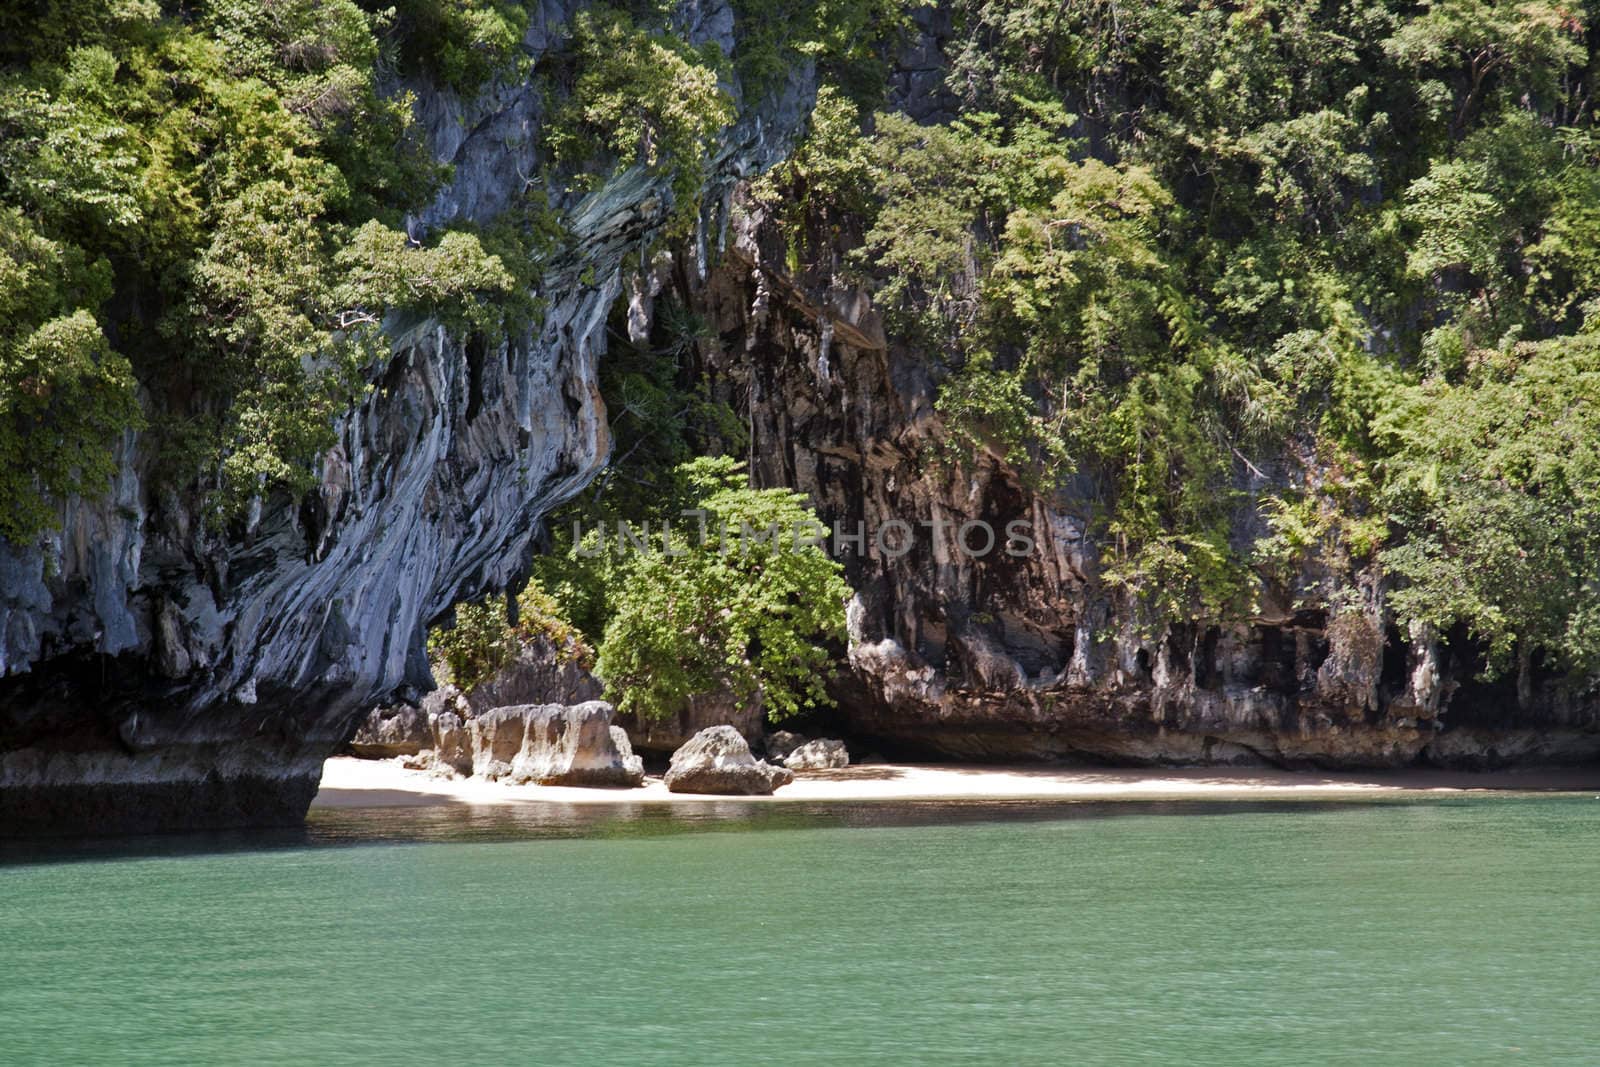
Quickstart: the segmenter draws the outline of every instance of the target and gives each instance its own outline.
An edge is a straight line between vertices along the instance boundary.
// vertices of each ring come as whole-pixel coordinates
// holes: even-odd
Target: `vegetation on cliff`
[[[669,177],[679,229],[694,218],[715,135],[733,118],[734,69],[767,71],[854,47],[859,34],[823,33],[812,9],[739,10],[750,43],[727,57],[716,44],[690,46],[670,4],[635,3],[581,7],[537,70],[521,54],[530,11],[507,0],[406,0],[394,6],[350,0],[209,0],[185,4],[140,0],[25,0],[0,11],[0,450],[0,536],[24,544],[54,525],[62,497],[104,495],[124,431],[141,429],[158,461],[150,495],[222,525],[254,498],[276,493],[285,502],[309,489],[338,415],[360,399],[390,346],[384,325],[432,315],[458,336],[476,335],[490,346],[534,320],[539,261],[562,234],[558,207],[615,169],[639,165]],[[406,217],[429,203],[450,171],[429,156],[407,83],[476,94],[495,80],[535,78],[551,113],[541,132],[549,163],[518,209],[480,228],[459,224],[423,232]],[[866,0],[852,0],[829,11],[874,10]]]
[[[644,503],[624,490],[564,509],[552,536],[554,550],[535,560],[533,578],[518,596],[460,605],[452,622],[430,636],[430,654],[447,678],[466,689],[507,662],[522,643],[541,636],[598,673],[618,710],[648,719],[677,715],[692,698],[725,694],[745,705],[761,705],[772,721],[831,703],[826,686],[845,639],[845,606],[852,592],[825,547],[826,534],[804,497],[786,489],[752,489],[739,462],[723,457],[700,457],[660,471],[672,488]]]
[[[477,602],[458,605],[450,625],[437,628],[429,636],[429,653],[439,680],[468,691],[509,663],[526,644],[538,641],[547,642],[559,662],[573,661],[587,670],[594,665],[594,649],[562,615],[559,605],[536,585],[530,584],[512,599],[493,597]]]
[[[546,589],[560,609],[598,650],[597,670],[620,709],[647,717],[671,716],[697,695],[728,694],[743,702],[759,702],[773,720],[830,703],[825,686],[845,638],[845,605],[852,592],[842,578],[842,567],[806,535],[821,530],[806,498],[785,489],[752,489],[741,464],[729,456],[696,455],[709,445],[738,446],[744,431],[731,410],[690,377],[687,346],[709,340],[701,323],[675,303],[663,301],[657,310],[653,340],[635,344],[618,335],[601,373],[615,440],[616,458],[593,488],[549,519],[550,550],[534,560],[531,588]]]
[[[418,142],[408,95],[380,95],[376,77],[392,14],[366,12],[347,0],[264,4],[227,0],[169,11],[149,2],[9,6],[0,25],[0,206],[8,223],[0,270],[5,315],[0,337],[0,452],[18,461],[6,471],[0,535],[23,542],[52,523],[51,497],[103,493],[114,443],[122,430],[148,424],[172,486],[198,491],[223,516],[266,489],[304,490],[316,455],[332,443],[332,419],[361,393],[363,365],[385,353],[381,318],[394,309],[445,315],[460,329],[493,330],[514,292],[512,274],[471,232],[437,232],[419,244],[399,228],[402,212],[428,196],[441,174]]]
[[[959,0],[943,110],[920,102],[924,118],[865,111],[824,93],[809,144],[768,183],[766,196],[788,229],[800,271],[830,261],[817,244],[854,244],[854,273],[874,287],[896,337],[925,353],[942,377],[939,405],[955,432],[954,460],[993,447],[1092,517],[1105,547],[1104,576],[1148,606],[1152,619],[1248,614],[1268,582],[1322,573],[1321,585],[1287,590],[1316,607],[1331,603],[1354,569],[1375,564],[1399,583],[1391,602],[1402,620],[1470,632],[1502,663],[1537,646],[1568,667],[1592,667],[1600,650],[1593,442],[1600,433],[1600,386],[1591,367],[1600,312],[1600,128],[1596,126],[1594,16],[1586,6],[1542,2],[1335,0],[1326,4]],[[1235,517],[1249,505],[1268,518],[1268,534],[1242,537]]]
[[[707,164],[717,133],[735,117],[732,98],[718,81],[724,57],[714,42],[696,48],[678,37],[640,26],[623,10],[603,6],[575,16],[573,59],[576,70],[572,93],[553,118],[546,140],[557,165],[589,165],[576,179],[584,188],[602,185],[610,168],[625,170],[637,164],[669,172],[679,229],[686,228],[696,217]]]
[[[666,179],[679,232],[691,224],[718,135],[741,99],[774,90],[802,63],[826,75],[807,145],[760,189],[787,230],[796,271],[847,257],[886,313],[894,338],[935,363],[953,463],[993,448],[1045,489],[1083,506],[1105,548],[1103,576],[1161,619],[1249,613],[1267,589],[1311,574],[1319,584],[1271,590],[1325,605],[1365,566],[1391,575],[1399,621],[1472,634],[1501,666],[1540,650],[1570,669],[1600,664],[1599,466],[1600,160],[1593,11],[1548,0],[1328,0],[1324,3],[952,0],[955,25],[937,107],[883,108],[884,36],[907,24],[900,0],[735,0],[733,52],[688,43],[678,7],[642,0],[585,6],[569,24],[567,44],[530,70],[519,47],[531,13],[505,0],[157,2],[153,0],[27,0],[0,13],[0,537],[22,544],[50,528],[62,498],[107,491],[118,445],[137,429],[156,461],[145,504],[186,496],[218,528],[266,493],[287,501],[311,486],[338,414],[362,397],[395,322],[424,315],[490,343],[534,322],[539,258],[560,236],[559,202],[621,168],[643,167]],[[484,227],[405,228],[448,175],[421,143],[406,78],[471,94],[510,76],[542,79],[551,118],[539,135],[550,164],[518,211]],[[618,466],[587,504],[635,520],[711,499],[730,517],[801,506],[728,484],[686,499],[687,462],[707,440],[736,438],[725,411],[682,381],[668,351],[622,356],[606,387],[620,425],[658,420],[674,441],[620,441]],[[642,564],[602,575],[557,535],[542,582],[619,678],[637,670],[605,637],[617,625],[639,649],[666,633],[625,598],[638,590],[688,605],[738,595],[751,576],[707,557],[677,577]],[[683,617],[657,653],[685,657],[684,677],[634,687],[658,711],[702,684],[765,689],[775,709],[812,698],[797,674],[839,626],[833,610],[795,622],[801,645],[752,625],[714,639]],[[778,597],[839,593],[819,564]],[[1265,517],[1266,532],[1239,530],[1245,507]],[[763,682],[738,673],[770,653]]]

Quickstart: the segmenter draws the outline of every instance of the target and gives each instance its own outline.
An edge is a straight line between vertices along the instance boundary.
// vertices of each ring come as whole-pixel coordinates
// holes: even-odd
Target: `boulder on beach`
[[[693,695],[676,714],[660,718],[650,716],[618,715],[618,722],[628,730],[634,748],[641,753],[667,756],[679,749],[705,728],[718,725],[732,725],[752,746],[761,743],[766,720],[765,711],[759,698],[742,698],[726,691]]]
[[[777,788],[793,781],[793,775],[789,770],[755,759],[743,735],[731,726],[719,725],[701,730],[674,753],[664,782],[670,792],[722,795],[769,795]]]
[[[775,761],[783,761],[796,749],[805,744],[808,740],[803,735],[783,730],[779,730],[766,735],[764,741],[766,754],[769,759]]]
[[[442,711],[432,716],[430,720],[434,739],[432,767],[443,774],[470,775],[473,769],[473,756],[472,741],[464,720],[453,711]]]
[[[348,744],[351,754],[363,759],[386,759],[415,755],[433,745],[433,736],[426,711],[420,708],[400,705],[373,708],[358,727]]]
[[[795,748],[783,758],[784,765],[791,770],[802,771],[838,769],[849,766],[849,756],[844,742],[834,739],[817,739],[805,743]]]
[[[609,732],[617,749],[623,765],[632,774],[636,774],[642,783],[644,775],[644,770],[642,758],[634,753],[629,736],[623,728],[616,725],[612,725]]]
[[[514,783],[573,786],[637,786],[643,783],[643,768],[629,748],[626,755],[620,749],[612,729],[612,706],[598,699],[574,705],[519,705],[492,709],[469,720],[466,725],[471,739],[473,774],[492,780],[506,779]]]

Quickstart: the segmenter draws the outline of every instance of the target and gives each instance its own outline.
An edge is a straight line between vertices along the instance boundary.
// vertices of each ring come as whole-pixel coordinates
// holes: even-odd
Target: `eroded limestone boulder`
[[[677,793],[699,793],[719,795],[769,795],[777,788],[793,781],[793,775],[789,770],[755,759],[746,740],[739,731],[728,725],[719,725],[703,729],[674,753],[665,781],[668,790]]]
[[[470,776],[473,769],[473,754],[472,739],[463,719],[453,711],[444,711],[430,717],[434,740],[432,768],[438,771]]]
[[[629,737],[626,731],[620,726],[612,725],[609,732],[621,758],[624,767],[628,769],[630,774],[636,774],[641,782],[644,776],[644,770],[642,758],[634,753]]]
[[[575,786],[636,786],[642,784],[643,771],[635,756],[630,760],[620,751],[612,730],[613,708],[603,701],[590,701],[575,705],[521,705],[492,709],[466,722],[472,745],[472,774],[492,780],[507,779],[514,783]]]
[[[791,770],[800,771],[839,769],[849,766],[849,756],[844,742],[836,739],[817,739],[805,743],[793,749],[783,760],[785,766]]]
[[[539,637],[522,643],[506,663],[483,679],[463,695],[471,711],[477,713],[500,707],[534,704],[574,705],[601,698],[603,687],[590,671],[585,668],[572,640],[560,645],[547,638]]]
[[[433,746],[433,736],[426,712],[420,708],[400,705],[373,708],[357,729],[349,744],[352,755],[367,759],[387,759],[403,756],[413,756]]]

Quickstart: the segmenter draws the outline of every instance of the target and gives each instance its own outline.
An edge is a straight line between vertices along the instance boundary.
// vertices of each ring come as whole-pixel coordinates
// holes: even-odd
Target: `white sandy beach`
[[[839,770],[804,773],[770,797],[739,798],[763,803],[894,800],[985,800],[1324,799],[1481,790],[1512,791],[1571,791],[1600,793],[1600,768],[1481,773],[1418,771],[1339,774],[1250,768],[1118,769],[874,763]],[[730,798],[669,793],[659,777],[650,777],[642,788],[600,789],[505,784],[474,778],[446,779],[407,769],[398,762],[337,757],[327,762],[314,807],[412,806],[443,803],[508,804],[531,802],[574,804],[699,803],[725,801]]]

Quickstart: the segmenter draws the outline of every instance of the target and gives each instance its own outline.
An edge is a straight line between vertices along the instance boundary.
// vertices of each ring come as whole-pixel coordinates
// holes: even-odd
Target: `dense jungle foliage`
[[[394,309],[441,315],[455,329],[494,332],[521,311],[516,273],[469,231],[444,231],[418,242],[401,229],[402,214],[425,200],[443,175],[417,137],[409,94],[379,92],[380,70],[396,65],[423,31],[444,76],[474,82],[516,41],[511,7],[477,3],[366,11],[348,0],[235,1],[164,7],[149,0],[8,3],[0,16],[0,320],[0,534],[20,543],[55,523],[54,498],[103,490],[121,431],[143,427],[158,443],[162,475],[174,490],[201,492],[215,517],[226,518],[257,493],[307,488],[316,455],[332,443],[332,418],[361,394],[363,366],[386,352],[381,319]]]
[[[641,165],[671,177],[677,217],[693,219],[708,155],[732,114],[735,71],[760,84],[798,62],[818,62],[848,83],[880,0],[797,6],[742,0],[735,13],[744,43],[734,55],[687,44],[673,21],[674,5],[645,0],[579,9],[536,71],[520,47],[530,12],[504,0],[214,0],[20,0],[0,8],[0,501],[0,536],[24,544],[55,526],[62,497],[105,493],[124,431],[142,429],[156,445],[159,487],[200,499],[211,524],[225,527],[253,497],[306,491],[318,456],[332,444],[332,419],[362,395],[370,367],[389,351],[385,326],[432,315],[457,335],[476,334],[492,344],[536,321],[538,264],[563,239],[559,208],[615,170]],[[450,174],[423,142],[410,86],[442,86],[470,96],[492,82],[531,79],[553,110],[541,143],[550,166],[520,208],[480,232],[465,224],[414,232],[406,216],[427,204]]]
[[[1355,571],[1375,564],[1398,585],[1390,601],[1402,621],[1469,630],[1499,666],[1535,647],[1569,670],[1600,666],[1600,131],[1596,125],[1596,16],[1591,4],[1475,0],[1272,2],[960,0],[946,87],[955,106],[921,125],[890,109],[873,113],[825,90],[809,142],[763,189],[806,269],[848,243],[855,275],[875,287],[896,335],[913,340],[946,375],[938,404],[957,432],[956,461],[987,445],[1094,518],[1106,546],[1105,575],[1147,603],[1151,619],[1250,612],[1265,581],[1322,573],[1322,583],[1298,591],[1315,606],[1335,602]],[[1271,520],[1266,536],[1241,536],[1237,516],[1251,504]]]
[[[600,377],[614,440],[612,461],[593,485],[547,520],[548,551],[534,559],[529,588],[549,596],[562,617],[598,649],[597,670],[621,711],[647,717],[671,716],[694,697],[714,694],[760,705],[773,720],[831,703],[826,686],[845,641],[845,605],[851,594],[840,565],[813,536],[825,532],[805,497],[784,488],[751,488],[743,464],[728,455],[702,453],[740,448],[745,439],[743,423],[695,375],[691,347],[714,342],[705,324],[672,299],[658,304],[651,339],[635,342],[615,322]]]

